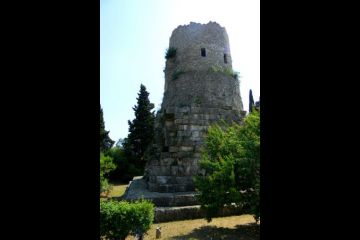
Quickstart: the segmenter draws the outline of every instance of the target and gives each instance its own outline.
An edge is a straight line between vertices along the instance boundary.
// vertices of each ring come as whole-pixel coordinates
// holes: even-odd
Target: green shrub
[[[232,76],[233,76],[234,79],[239,80],[240,73],[235,71],[234,71]]]
[[[219,211],[225,205],[229,205],[233,203],[241,207],[244,213],[254,215],[257,220],[260,216],[260,134],[260,112],[254,111],[245,118],[242,125],[237,124],[229,125],[224,124],[211,126],[208,131],[200,164],[201,168],[205,171],[205,176],[200,176],[195,178],[195,182],[196,188],[199,193],[198,198],[202,208],[206,213],[206,217],[209,222]]]
[[[221,66],[217,65],[213,65],[210,67],[210,71],[215,72],[223,72],[223,68]]]
[[[165,58],[167,59],[174,58],[176,55],[177,49],[172,47],[168,48],[166,51]]]
[[[111,188],[110,184],[109,184],[107,179],[101,174],[100,175],[100,193],[104,193],[105,191],[106,195],[111,189]]]
[[[180,75],[186,73],[183,71],[178,69],[176,70],[175,71],[172,75],[172,80],[176,80]]]
[[[149,230],[154,218],[154,206],[151,202],[143,200],[131,203],[124,201],[110,201],[100,200],[100,236],[110,240],[111,239],[124,239],[130,234],[134,235],[137,234],[142,234]]]
[[[115,169],[116,166],[115,165],[113,162],[113,160],[110,156],[106,156],[102,153],[100,153],[100,192],[105,192],[110,190],[110,187],[106,178],[107,177],[108,177],[109,172],[110,172]]]
[[[238,79],[239,75],[239,72],[233,71],[230,67],[224,68],[222,66],[216,65],[214,65],[209,68],[209,70],[212,72],[220,72],[225,74],[229,76],[235,78],[233,79]]]

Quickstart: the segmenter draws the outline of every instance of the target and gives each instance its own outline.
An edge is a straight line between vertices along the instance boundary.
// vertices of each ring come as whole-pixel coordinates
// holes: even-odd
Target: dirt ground
[[[159,239],[166,240],[219,240],[260,240],[260,229],[259,225],[255,224],[255,221],[253,217],[249,215],[242,215],[240,216],[234,216],[218,218],[214,218],[209,224],[205,219],[200,219],[181,221],[153,224],[151,228],[144,237],[144,240],[151,240],[156,239],[156,228],[161,226],[161,238]],[[134,236],[129,236],[126,240],[133,240]]]

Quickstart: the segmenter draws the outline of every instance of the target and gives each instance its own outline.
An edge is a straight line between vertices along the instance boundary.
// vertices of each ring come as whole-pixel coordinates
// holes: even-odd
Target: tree
[[[113,159],[113,163],[115,164],[116,168],[112,171],[109,174],[109,180],[112,181],[119,181],[128,183],[128,181],[132,180],[133,174],[133,167],[125,155],[125,152],[122,146],[115,146],[110,149],[107,154]]]
[[[154,104],[150,103],[149,98],[148,99],[149,94],[146,90],[145,86],[141,84],[139,94],[138,92],[137,104],[133,108],[135,115],[135,119],[132,121],[128,120],[129,128],[129,132],[128,137],[124,140],[123,144],[125,152],[127,158],[133,165],[137,171],[135,174],[142,174],[146,163],[144,158],[144,154],[147,148],[152,142],[154,135],[154,122],[155,116],[154,111],[150,111],[154,108]]]
[[[115,146],[120,148],[123,147],[124,139],[121,138],[116,142]]]
[[[202,158],[200,162],[201,168],[205,170],[204,176],[196,177],[195,181],[196,187],[199,192],[198,197],[202,207],[206,213],[206,218],[210,221],[215,216],[224,205],[228,205],[233,203],[242,208],[245,213],[253,214],[257,220],[260,215],[260,210],[259,205],[260,197],[259,193],[260,187],[260,111],[254,111],[246,117],[243,125],[235,124],[231,126],[222,126],[216,125],[211,127],[209,130]]]
[[[113,163],[113,159],[109,156],[105,156],[101,151],[100,154],[100,192],[104,192],[108,190],[109,190],[109,186],[107,178],[108,178],[108,175],[111,171],[115,169],[115,164]]]
[[[107,151],[113,146],[114,142],[109,136],[109,131],[106,131],[105,128],[105,123],[103,117],[103,111],[100,104],[100,152],[105,152]]]
[[[250,88],[249,97],[249,112],[250,114],[253,110],[254,105],[254,101],[252,91]]]

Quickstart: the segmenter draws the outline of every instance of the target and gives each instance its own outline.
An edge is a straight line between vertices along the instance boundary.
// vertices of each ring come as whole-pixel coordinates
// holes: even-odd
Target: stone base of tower
[[[148,200],[154,203],[155,206],[154,223],[191,219],[204,218],[206,214],[201,208],[198,201],[196,197],[197,193],[192,191],[190,192],[172,192],[174,193],[166,192],[162,193],[158,192],[152,192],[147,188],[147,184],[143,177],[135,177],[129,184],[123,197],[117,200],[135,201],[142,199]],[[221,210],[218,216],[223,216],[238,215],[242,213],[241,209],[234,206],[228,206]]]
[[[199,203],[196,198],[196,192],[192,191],[172,192],[159,192],[151,191],[148,189],[146,181],[141,177],[135,177],[130,183],[124,195],[123,199],[129,201],[133,201],[141,199],[146,199],[151,201],[158,207],[172,207],[187,206],[198,205]]]
[[[212,124],[218,123],[223,121],[229,123],[233,121],[240,123],[246,112],[236,110],[229,107],[218,107],[214,106],[208,107],[200,107],[190,104],[189,106],[167,107],[158,113],[156,121],[158,128],[156,129],[157,135],[156,144],[154,154],[147,162],[144,178],[147,182],[148,189],[153,192],[160,192],[165,193],[195,191],[194,177],[203,175],[205,173],[200,168],[200,163],[202,149],[208,129]]]
[[[195,187],[193,183],[187,184],[161,184],[148,182],[148,187],[149,191],[154,192],[166,193],[181,192],[195,191]]]

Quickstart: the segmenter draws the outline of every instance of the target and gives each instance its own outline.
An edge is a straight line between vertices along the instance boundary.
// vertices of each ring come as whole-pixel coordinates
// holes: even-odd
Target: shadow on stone
[[[191,233],[184,235],[173,237],[170,239],[175,240],[202,239],[211,240],[209,239],[216,240],[260,240],[260,226],[256,224],[247,224],[245,225],[238,225],[234,228],[225,228],[213,226],[204,226],[200,228],[193,230]]]

